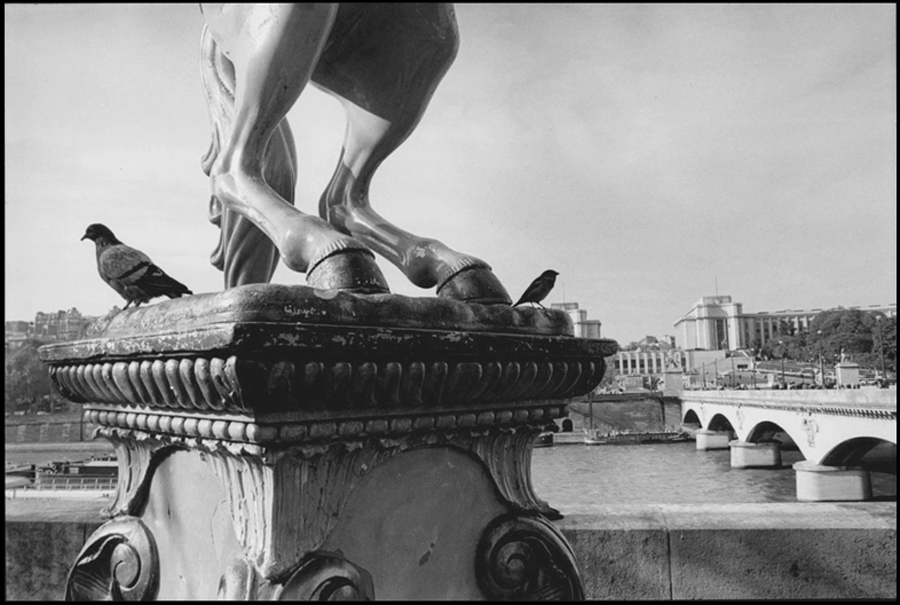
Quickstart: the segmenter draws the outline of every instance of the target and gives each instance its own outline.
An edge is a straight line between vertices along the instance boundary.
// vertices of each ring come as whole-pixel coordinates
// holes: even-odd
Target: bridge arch
[[[702,425],[701,421],[696,411],[689,408],[685,410],[683,415],[682,424],[689,425],[687,424],[696,425]]]
[[[774,422],[766,420],[758,423],[748,431],[745,441],[755,443],[776,441],[781,443],[781,447],[787,449],[793,449],[797,448],[797,439],[802,435],[792,435],[791,431]]]
[[[842,442],[830,450],[822,459],[821,464],[827,466],[854,466],[859,465],[863,457],[878,445],[891,442],[875,437],[857,437]]]
[[[736,431],[730,419],[724,413],[715,413],[705,428],[709,430],[718,432],[731,431]]]

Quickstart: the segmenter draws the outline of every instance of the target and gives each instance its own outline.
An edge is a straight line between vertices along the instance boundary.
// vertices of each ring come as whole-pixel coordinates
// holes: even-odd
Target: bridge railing
[[[682,402],[701,402],[728,405],[751,405],[755,406],[803,409],[816,408],[851,408],[855,410],[870,410],[880,415],[884,414],[896,416],[897,406],[897,389],[862,389],[862,390],[761,390],[684,391],[679,395]]]

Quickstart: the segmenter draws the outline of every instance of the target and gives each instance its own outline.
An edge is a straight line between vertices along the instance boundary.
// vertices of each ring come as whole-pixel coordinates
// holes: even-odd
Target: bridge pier
[[[825,466],[812,463],[808,461],[801,461],[792,465],[796,472],[796,478],[797,500],[802,501],[863,501],[872,499],[872,493],[870,472],[860,467],[846,466]]]
[[[718,449],[727,449],[732,438],[731,432],[727,431],[722,432],[705,429],[700,429],[694,433],[696,445],[696,449],[702,451]]]
[[[734,440],[729,443],[731,454],[731,468],[768,467],[780,467],[782,463],[780,447],[778,443],[772,442],[749,442],[738,440]]]

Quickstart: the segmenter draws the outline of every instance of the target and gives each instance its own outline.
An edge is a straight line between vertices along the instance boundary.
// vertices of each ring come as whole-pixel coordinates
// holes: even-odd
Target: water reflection
[[[795,475],[791,465],[804,457],[797,451],[782,451],[782,468],[774,469],[731,469],[729,450],[697,451],[694,442],[683,443],[603,446],[561,445],[533,450],[532,478],[537,495],[564,513],[597,505],[618,504],[760,503],[779,502],[796,502]],[[896,501],[896,474],[872,473],[874,499]]]

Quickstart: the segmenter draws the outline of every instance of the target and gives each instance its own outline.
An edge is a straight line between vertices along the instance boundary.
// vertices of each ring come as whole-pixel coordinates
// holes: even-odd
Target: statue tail
[[[220,229],[219,241],[210,258],[211,264],[224,273],[225,288],[252,283],[268,283],[275,272],[279,258],[278,251],[272,241],[247,218],[229,209],[214,194],[209,200],[208,219]],[[220,50],[208,27],[204,26],[201,38],[201,79],[206,97],[212,130],[210,146],[200,162],[203,170],[208,177],[230,133],[234,117],[235,95],[235,76],[233,66]],[[290,204],[294,203],[297,168],[297,158],[293,138],[287,122],[284,118],[274,132],[266,150],[264,176],[268,185]]]
[[[211,142],[207,151],[201,160],[202,171],[209,177],[211,169],[220,152],[223,140],[233,117],[235,81],[233,71],[220,69],[220,62],[223,58],[217,49],[217,45],[208,28],[204,26],[201,37],[201,55],[200,59],[202,83],[207,100],[207,104],[212,130]],[[219,241],[210,258],[211,264],[221,271],[225,269],[226,235],[222,228],[222,221],[224,209],[221,203],[214,195],[210,197],[208,215],[210,222],[221,228]]]

